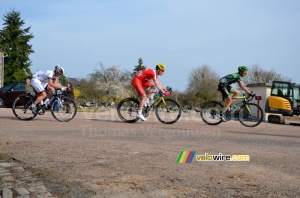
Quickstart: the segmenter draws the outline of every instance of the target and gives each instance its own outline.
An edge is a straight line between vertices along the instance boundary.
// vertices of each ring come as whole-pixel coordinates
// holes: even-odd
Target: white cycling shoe
[[[137,118],[141,119],[142,121],[146,121],[147,119],[141,114],[137,114]]]

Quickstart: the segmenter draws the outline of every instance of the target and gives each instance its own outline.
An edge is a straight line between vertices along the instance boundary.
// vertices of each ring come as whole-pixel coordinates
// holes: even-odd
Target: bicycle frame
[[[71,98],[64,96],[63,92],[56,90],[49,99],[49,103],[48,101],[47,104],[38,103],[36,109],[36,113],[33,113],[31,109],[30,108],[31,104],[36,100],[37,96],[38,95],[25,94],[18,96],[15,100],[13,104],[12,110],[14,114],[18,119],[23,120],[31,120],[38,115],[43,115],[48,107],[50,107],[50,111],[53,117],[57,120],[63,122],[67,122],[73,119],[76,114],[77,110],[77,107],[75,103]]]
[[[51,106],[52,103],[56,100],[58,101],[60,106],[62,106],[61,95],[62,95],[64,94],[60,93],[57,89],[54,94],[50,95],[52,96],[50,97],[47,105],[43,105],[42,107],[41,102],[37,105],[40,105],[41,107],[42,108],[38,111],[43,111],[41,112],[45,113],[46,108]],[[33,99],[33,102],[37,97],[36,95]],[[43,102],[45,99],[47,98],[43,99]],[[42,115],[41,113],[40,115]]]
[[[256,96],[254,95],[239,95],[241,96],[232,97],[232,99],[241,100],[230,106],[223,116],[225,116],[226,120],[231,120],[232,116],[232,115],[243,125],[247,127],[253,127],[257,126],[262,122],[263,118],[263,111],[261,107],[254,103],[250,103],[250,101]],[[202,119],[206,124],[213,125],[217,125],[221,123],[222,122],[221,115],[222,112],[226,101],[226,98],[222,98],[221,100],[217,101],[208,101],[202,105],[200,113]],[[236,106],[235,108],[233,107]],[[256,114],[257,111],[257,116]]]
[[[179,104],[174,100],[170,98],[165,98],[163,93],[158,92],[157,97],[155,97],[154,101],[151,105],[147,104],[143,106],[142,113],[145,118],[149,116],[150,112],[150,111],[154,110],[156,116],[159,121],[165,124],[172,124],[176,122],[180,118],[181,114],[181,108]],[[133,123],[139,120],[136,116],[139,106],[141,101],[139,97],[131,97],[129,98],[124,98],[118,105],[117,110],[119,118],[123,121],[129,123]]]
[[[237,105],[238,108],[234,109],[231,113],[233,113],[237,111],[244,103],[247,109],[249,113],[250,111],[250,109],[248,105],[249,101],[250,101],[254,98],[253,97],[249,99],[250,98],[245,95],[240,95],[236,97],[232,97],[232,99],[241,100],[241,99],[244,100]],[[223,103],[221,104],[224,105],[226,98],[224,98],[219,102]],[[230,105],[230,111],[231,109],[233,104]]]
[[[163,95],[160,93],[159,92],[159,97],[156,99],[154,103],[149,106],[150,108],[154,108],[156,106],[162,101],[165,106],[166,104],[165,99]]]

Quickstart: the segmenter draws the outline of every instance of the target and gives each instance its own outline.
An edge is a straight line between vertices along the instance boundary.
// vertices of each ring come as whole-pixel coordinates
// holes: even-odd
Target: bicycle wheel
[[[67,122],[73,119],[75,116],[77,112],[77,107],[74,101],[70,98],[65,96],[61,96],[61,97],[56,98],[51,105],[50,110],[53,117],[57,120],[61,122]]]
[[[134,123],[138,121],[140,119],[136,117],[139,105],[139,101],[137,99],[133,98],[127,98],[125,99],[124,99],[118,104],[117,111],[119,117],[123,122],[130,123]]]
[[[202,119],[206,124],[211,125],[217,125],[221,123],[222,121],[220,117],[220,112],[221,112],[223,107],[222,104],[216,101],[209,101],[205,103],[204,104],[201,108],[200,115]]]
[[[238,112],[238,119],[243,126],[249,127],[253,127],[257,126],[262,122],[263,118],[263,111],[261,107],[256,104],[252,103],[248,103],[241,106],[240,110]]]
[[[155,112],[157,119],[161,122],[165,124],[172,124],[178,121],[178,120],[181,116],[181,114],[182,110],[180,106],[175,100],[171,99],[165,99],[165,103],[164,105],[163,101],[159,102],[155,108]]]
[[[13,113],[18,119],[23,120],[27,120],[25,121],[31,120],[38,115],[31,112],[33,111],[29,109],[30,105],[34,102],[34,98],[32,95],[28,94],[23,94],[19,96],[13,101],[12,108]]]

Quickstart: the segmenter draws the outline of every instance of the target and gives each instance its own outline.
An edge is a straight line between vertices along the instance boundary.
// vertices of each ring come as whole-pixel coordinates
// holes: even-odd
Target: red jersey
[[[154,80],[158,79],[157,78],[156,71],[153,69],[142,69],[144,70],[140,70],[136,73],[136,77],[141,80],[144,81],[149,81],[153,79]]]

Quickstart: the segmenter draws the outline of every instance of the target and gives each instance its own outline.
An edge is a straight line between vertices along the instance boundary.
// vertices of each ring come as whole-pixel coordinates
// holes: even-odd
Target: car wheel
[[[4,101],[0,96],[0,108],[1,108],[5,107],[4,102]]]

